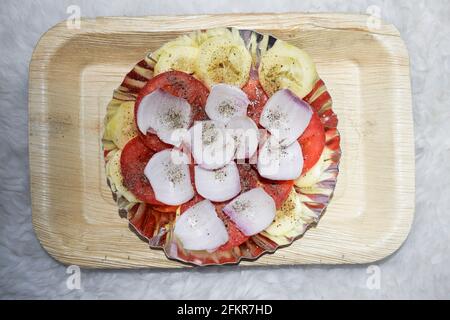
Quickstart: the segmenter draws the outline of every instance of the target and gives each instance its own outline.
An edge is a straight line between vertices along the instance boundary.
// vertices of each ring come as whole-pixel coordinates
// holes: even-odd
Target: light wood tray
[[[127,220],[119,217],[105,178],[100,140],[104,114],[112,93],[129,70],[150,50],[154,50],[178,35],[192,30],[224,26],[234,26],[268,33],[306,49],[317,63],[318,71],[328,88],[334,101],[333,108],[338,115],[343,153],[335,195],[318,227],[307,232],[303,238],[286,247],[253,262],[243,261],[241,265],[269,265],[366,263],[382,259],[395,251],[407,237],[413,218],[415,185],[414,150],[408,53],[397,29],[383,22],[377,30],[367,30],[367,16],[336,14],[249,14],[245,15],[217,15],[128,18],[100,18],[82,21],[80,29],[68,29],[65,22],[55,26],[42,37],[34,52],[30,66],[29,99],[29,143],[33,223],[38,239],[51,256],[66,264],[100,268],[181,267],[186,265],[166,259],[162,251],[152,250],[129,229]]]

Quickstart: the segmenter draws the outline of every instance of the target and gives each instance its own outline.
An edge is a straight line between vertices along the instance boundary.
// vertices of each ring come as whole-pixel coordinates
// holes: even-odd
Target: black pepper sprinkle
[[[186,176],[183,170],[183,169],[182,165],[176,165],[172,163],[165,163],[164,165],[165,173],[169,181],[173,184],[178,184],[182,182]]]
[[[205,145],[210,145],[216,141],[218,133],[216,127],[213,123],[207,122],[203,122],[202,125],[202,143]]]
[[[221,168],[223,169],[219,169],[214,172],[215,174],[215,179],[221,182],[224,182],[227,176],[227,172],[226,172],[225,168]]]
[[[281,147],[281,157],[283,158],[287,156],[288,154],[287,149],[286,151],[287,147]]]
[[[233,104],[231,100],[225,100],[221,102],[218,107],[218,111],[222,116],[226,117],[230,117],[234,115],[236,111],[236,107]]]
[[[232,205],[233,210],[238,213],[242,213],[248,210],[251,206],[251,204],[249,200],[236,200]]]
[[[267,119],[270,123],[271,127],[276,128],[281,128],[283,125],[283,121],[284,123],[287,119],[287,115],[284,113],[282,113],[279,109],[277,110],[269,110],[268,112]]]
[[[177,110],[173,107],[167,109],[167,110],[164,114],[160,115],[160,119],[164,125],[170,129],[178,129],[182,128],[187,125],[186,119],[184,118],[182,113],[181,110]]]

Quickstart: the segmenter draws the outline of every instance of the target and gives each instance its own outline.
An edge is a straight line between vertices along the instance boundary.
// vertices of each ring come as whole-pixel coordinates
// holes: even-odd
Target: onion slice
[[[228,123],[226,127],[235,140],[236,147],[236,151],[235,158],[239,160],[251,158],[255,153],[258,147],[259,139],[259,132],[258,128],[256,124],[250,117],[244,116],[239,116],[231,119]]]
[[[236,163],[232,161],[224,167],[216,170],[208,170],[204,169],[199,166],[195,166],[195,183],[197,192],[203,197],[212,201],[219,202],[225,201],[231,199],[237,195],[238,195],[241,190],[240,179],[239,172]]]
[[[309,104],[299,98],[288,89],[281,89],[271,96],[264,107],[260,119],[260,124],[269,131],[272,135],[276,136],[282,145],[286,146],[297,140],[304,131],[308,125],[312,116],[312,110]]]
[[[168,205],[179,205],[189,200],[194,197],[194,192],[191,181],[189,166],[189,159],[187,155],[175,149],[171,150],[167,149],[153,155],[147,164],[144,170],[144,174],[148,179],[153,189],[156,199],[161,202]]]
[[[229,238],[226,228],[222,220],[218,217],[213,204],[208,200],[203,200],[185,211],[176,221],[174,230],[174,234],[181,242],[184,249],[191,250],[212,250],[216,249],[227,242]]]
[[[264,143],[260,149],[258,156],[257,169],[260,175],[265,178],[273,180],[293,180],[300,177],[303,167],[303,157],[301,147],[297,140],[296,140],[288,146],[281,146],[276,137],[271,135]]]
[[[205,109],[206,113],[210,119],[227,124],[233,117],[246,115],[248,106],[250,102],[246,94],[238,87],[226,84],[217,84],[212,87],[206,103]]]
[[[160,89],[157,89],[142,99],[138,107],[137,114],[137,124],[140,131],[144,134],[148,132],[155,133],[163,142],[179,147],[182,141],[177,131],[187,129],[191,123],[191,117],[192,109],[188,102],[182,98],[174,96]]]
[[[188,140],[186,144],[191,152],[196,164],[200,165],[203,169],[213,170],[221,168],[227,164],[233,159],[236,149],[234,139],[226,130],[223,124],[216,121],[209,120],[196,122],[194,126],[189,131]]]
[[[252,236],[262,231],[272,223],[276,213],[276,207],[273,198],[269,195],[261,188],[255,188],[240,195],[224,207],[223,211],[237,226],[246,236]]]

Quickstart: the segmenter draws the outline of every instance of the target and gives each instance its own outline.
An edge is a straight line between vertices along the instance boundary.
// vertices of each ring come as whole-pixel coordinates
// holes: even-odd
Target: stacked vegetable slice
[[[331,99],[324,99],[323,83],[318,79],[314,65],[304,52],[281,41],[276,41],[274,47],[254,50],[254,46],[265,44],[264,38],[257,41],[252,40],[256,33],[247,31],[249,37],[235,29],[217,29],[184,36],[167,44],[136,66],[133,72],[143,74],[137,79],[134,73],[128,74],[114,98],[136,100],[134,114],[135,127],[126,117],[118,115],[126,104],[111,102],[108,112],[104,142],[107,165],[107,172],[112,189],[125,204],[130,221],[140,233],[149,239],[152,246],[163,246],[168,256],[196,264],[229,263],[238,262],[240,258],[255,258],[265,251],[273,251],[278,245],[303,233],[306,226],[319,218],[324,207],[311,208],[308,204],[323,200],[300,195],[297,191],[310,186],[308,181],[318,182],[327,171],[335,180],[337,168],[325,164],[331,159],[333,164],[339,160],[339,143],[334,114],[327,111],[331,106]],[[281,69],[278,62],[289,62],[292,67]],[[325,142],[331,147],[330,159],[323,155],[328,152]],[[258,71],[261,84],[252,68]],[[138,91],[130,83],[141,86]],[[270,80],[275,73],[275,82]]]

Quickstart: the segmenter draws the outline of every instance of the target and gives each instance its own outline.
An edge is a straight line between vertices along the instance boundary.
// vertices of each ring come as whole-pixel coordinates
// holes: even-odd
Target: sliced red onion
[[[236,145],[236,150],[235,159],[247,159],[252,157],[255,153],[258,147],[259,137],[259,132],[258,128],[256,124],[250,117],[244,116],[239,116],[231,119],[228,123],[226,127],[229,132],[233,137],[235,141]]]
[[[273,198],[269,195],[261,188],[255,188],[240,195],[224,207],[223,211],[237,226],[245,235],[250,236],[254,235],[262,231],[272,223],[276,213],[276,207]]]
[[[195,183],[197,192],[203,197],[212,201],[219,202],[225,201],[231,199],[237,195],[238,195],[241,190],[240,179],[239,172],[236,163],[232,161],[224,167],[216,170],[210,170],[204,169],[199,166],[195,166]]]
[[[310,105],[299,98],[288,89],[281,89],[271,96],[264,107],[260,119],[260,124],[269,131],[272,135],[276,136],[282,145],[286,146],[297,140],[307,127],[310,121],[312,115],[312,111]]]
[[[190,140],[186,144],[192,153],[195,163],[205,169],[212,170],[221,168],[227,164],[233,159],[236,149],[234,139],[226,130],[223,124],[216,121],[208,120],[196,122],[194,126],[189,131]]]
[[[298,178],[301,174],[303,166],[303,157],[301,147],[297,140],[296,140],[288,146],[281,146],[276,137],[271,135],[264,143],[260,149],[258,156],[257,168],[260,175],[265,178],[273,180],[293,180]]]
[[[212,250],[216,249],[227,242],[229,238],[226,228],[222,220],[218,217],[213,204],[208,200],[203,200],[185,211],[176,221],[174,230],[174,234],[181,242],[184,249],[191,250]]]
[[[157,134],[160,139],[164,142],[178,147],[181,143],[181,135],[177,132],[180,130],[187,129],[191,122],[191,107],[185,99],[178,97],[176,97],[160,89],[157,89],[142,99],[137,110],[137,124],[140,131],[145,134],[149,131]]]
[[[207,99],[205,110],[209,118],[227,124],[230,120],[232,118],[236,116],[243,116],[247,114],[247,107],[250,102],[246,94],[238,87],[225,84],[217,84],[212,87],[209,95]]]
[[[189,164],[189,159],[187,155],[175,149],[171,150],[167,149],[153,155],[144,170],[144,174],[148,179],[154,191],[156,200],[169,205],[179,205],[188,201],[194,196],[194,191],[192,186],[188,162]]]

